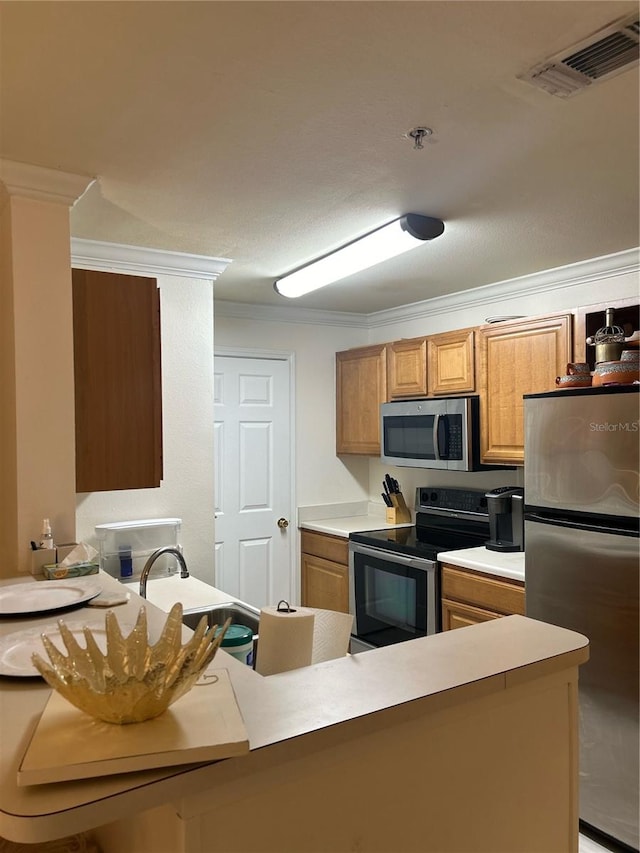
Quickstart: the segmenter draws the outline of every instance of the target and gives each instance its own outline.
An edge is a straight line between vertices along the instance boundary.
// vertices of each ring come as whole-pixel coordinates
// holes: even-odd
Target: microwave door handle
[[[435,414],[434,417],[433,427],[434,441],[434,456],[437,461],[441,458],[440,449],[440,424],[441,414]]]
[[[449,426],[446,413],[445,415],[436,415],[434,419],[434,432],[435,438],[434,445],[436,459],[449,459]]]

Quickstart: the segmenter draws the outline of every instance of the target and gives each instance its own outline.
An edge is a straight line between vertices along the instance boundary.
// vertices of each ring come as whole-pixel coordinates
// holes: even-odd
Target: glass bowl
[[[211,663],[223,639],[231,620],[227,620],[216,636],[218,625],[207,629],[206,617],[202,618],[190,640],[182,646],[182,604],[178,603],[171,609],[160,637],[153,646],[148,641],[146,609],[141,607],[135,626],[127,637],[123,636],[116,617],[110,610],[105,618],[107,650],[103,655],[89,627],[83,629],[86,646],[82,646],[61,619],[57,625],[68,655],[63,654],[46,634],[41,635],[49,659],[48,663],[35,652],[31,661],[46,682],[77,708],[96,718],[109,723],[124,724],[140,722],[156,717],[191,689],[204,669]]]

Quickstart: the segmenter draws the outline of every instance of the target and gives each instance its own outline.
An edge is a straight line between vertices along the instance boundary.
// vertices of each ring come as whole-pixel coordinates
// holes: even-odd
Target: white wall
[[[295,375],[296,472],[295,477],[296,505],[306,505],[365,500],[368,495],[368,459],[357,457],[338,459],[335,454],[335,352],[367,343],[367,330],[362,328],[276,321],[260,321],[223,316],[222,310],[217,308],[215,318],[215,347],[259,349],[294,353]]]
[[[193,575],[211,584],[214,580],[214,549],[213,386],[213,282],[165,275],[158,277],[161,303],[164,476],[160,488],[81,494],[77,496],[77,539],[97,546],[94,534],[95,524],[160,517],[178,517],[183,520],[180,539],[188,566]]]

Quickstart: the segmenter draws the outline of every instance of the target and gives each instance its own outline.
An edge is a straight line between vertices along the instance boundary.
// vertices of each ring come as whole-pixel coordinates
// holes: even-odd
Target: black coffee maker
[[[485,543],[487,549],[495,551],[511,552],[524,550],[524,517],[523,513],[524,489],[520,487],[510,486],[503,486],[492,490],[486,493],[490,532],[490,540]]]

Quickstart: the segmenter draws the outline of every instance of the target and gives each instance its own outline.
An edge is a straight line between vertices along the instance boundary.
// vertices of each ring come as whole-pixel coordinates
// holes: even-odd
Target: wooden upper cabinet
[[[412,397],[425,397],[427,393],[427,337],[401,340],[387,344],[387,372],[388,394],[389,399]]]
[[[428,343],[427,361],[428,369],[428,391],[430,395],[452,395],[470,393],[475,391],[475,364],[474,329],[463,329],[431,336],[427,339]]]
[[[387,401],[386,344],[358,348],[336,353],[336,454],[380,455],[380,404]]]
[[[76,454],[76,491],[82,492],[159,487],[162,477],[162,416],[161,391],[160,299],[156,279],[74,269],[72,274],[73,294]]]
[[[524,464],[524,415],[523,395],[556,390],[555,377],[564,374],[572,353],[571,314],[543,316],[516,321],[508,321],[480,327],[478,331],[478,349],[480,361],[481,425],[481,454],[483,463]]]
[[[388,399],[397,399],[438,395],[455,395],[475,392],[475,358],[473,329],[463,329],[431,336],[401,340],[387,344]]]

